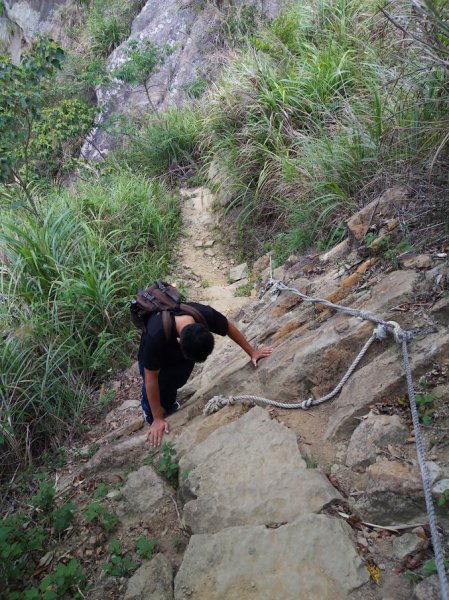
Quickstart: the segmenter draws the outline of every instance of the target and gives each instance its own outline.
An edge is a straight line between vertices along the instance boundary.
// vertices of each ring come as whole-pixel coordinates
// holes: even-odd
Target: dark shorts
[[[167,416],[173,412],[175,407],[177,392],[187,381],[193,369],[194,364],[186,363],[163,368],[159,372],[158,380],[161,404]],[[144,368],[143,363],[139,362],[139,368],[142,379],[142,394],[141,405],[145,415],[146,420],[150,425],[153,421],[153,419],[146,392],[144,381]]]

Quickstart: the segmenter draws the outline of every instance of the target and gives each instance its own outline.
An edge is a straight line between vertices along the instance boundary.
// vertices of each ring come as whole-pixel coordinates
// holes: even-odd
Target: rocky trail
[[[234,297],[236,287],[248,283],[244,278],[229,285],[232,264],[212,210],[213,196],[203,188],[183,192],[184,236],[180,244],[176,282],[192,300],[210,303],[232,318],[254,344],[274,344],[275,352],[255,369],[231,340],[220,339],[212,356],[179,393],[182,410],[169,418],[171,431],[167,438],[177,449],[167,464],[179,463],[179,484],[168,483],[161,455],[151,456],[139,406],[140,382],[135,366],[103,388],[103,396],[113,389],[115,397],[103,422],[91,429],[82,448],[73,451],[73,460],[58,477],[59,495],[70,494],[80,506],[88,504],[99,485],[108,485],[102,505],[119,517],[114,536],[138,567],[131,578],[104,576],[98,566],[109,558],[106,535],[88,523],[73,552],[91,571],[92,590],[88,599],[163,600],[313,600],[317,599],[398,600],[440,598],[435,574],[412,586],[403,573],[420,567],[432,554],[400,354],[393,341],[376,342],[336,399],[308,411],[253,407],[250,403],[231,405],[208,417],[201,415],[205,403],[214,395],[256,394],[281,401],[294,402],[326,393],[336,384],[371,333],[372,325],[359,319],[315,308],[286,292],[273,299],[268,292],[261,300]],[[395,188],[375,201],[383,207],[374,220],[370,204],[348,226],[349,238],[328,253],[292,257],[273,274],[296,289],[396,320],[415,334],[410,349],[416,392],[432,399],[421,407],[421,416],[431,417],[423,432],[435,500],[449,486],[448,411],[449,371],[449,310],[447,257],[440,252],[404,257],[396,267],[384,269],[379,256],[366,257],[356,238],[367,224],[381,233],[407,199],[405,191]],[[158,541],[156,556],[144,560],[135,553],[135,540],[142,536]],[[264,282],[268,276],[266,256],[255,263],[251,275]],[[445,524],[445,510],[438,514]]]

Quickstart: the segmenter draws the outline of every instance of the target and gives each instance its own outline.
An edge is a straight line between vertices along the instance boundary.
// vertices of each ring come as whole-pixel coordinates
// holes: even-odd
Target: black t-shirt
[[[159,370],[164,367],[172,366],[183,362],[187,362],[193,365],[193,361],[184,357],[177,339],[176,331],[174,325],[169,340],[167,340],[164,332],[161,313],[151,315],[147,323],[146,330],[142,334],[138,355],[139,361],[143,362],[144,367],[149,370]],[[228,322],[225,316],[213,308],[209,306],[193,302],[189,302],[188,304],[200,311],[204,317],[211,332],[223,336],[227,335],[228,329]],[[174,314],[184,314],[181,312]]]

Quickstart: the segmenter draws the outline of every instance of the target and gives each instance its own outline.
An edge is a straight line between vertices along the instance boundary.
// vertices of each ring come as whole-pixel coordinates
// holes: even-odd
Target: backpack
[[[186,314],[192,316],[197,323],[201,323],[207,326],[207,322],[201,312],[188,304],[184,303],[178,290],[172,285],[165,282],[157,281],[144,290],[139,290],[135,298],[131,302],[130,310],[133,323],[138,329],[145,330],[148,319],[152,314],[162,313],[162,323],[166,339],[169,340],[174,327],[173,317],[173,313],[180,314]]]

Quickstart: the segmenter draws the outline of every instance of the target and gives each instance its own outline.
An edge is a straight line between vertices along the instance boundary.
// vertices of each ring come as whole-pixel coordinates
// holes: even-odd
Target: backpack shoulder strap
[[[205,318],[201,312],[199,310],[188,304],[181,302],[179,306],[179,309],[184,313],[193,317],[195,321],[195,322],[200,323],[206,326],[208,326],[207,322]]]

